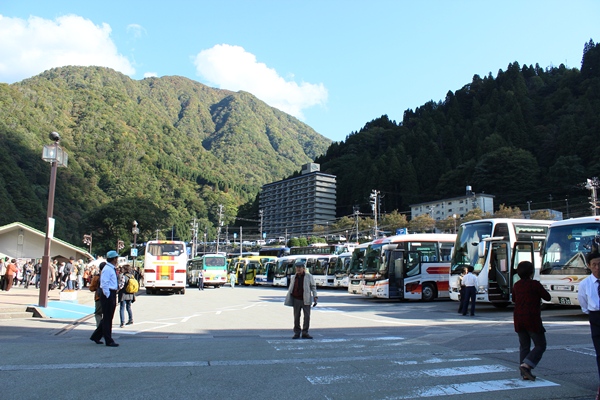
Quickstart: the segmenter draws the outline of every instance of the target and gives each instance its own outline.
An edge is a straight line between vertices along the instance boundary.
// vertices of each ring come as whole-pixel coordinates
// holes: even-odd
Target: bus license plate
[[[161,280],[169,280],[169,275],[161,275]]]
[[[557,299],[559,300],[559,304],[567,305],[571,305],[571,301],[570,298],[560,297]]]
[[[562,285],[556,285],[552,288],[555,290],[560,291],[571,291],[571,287],[570,286]]]

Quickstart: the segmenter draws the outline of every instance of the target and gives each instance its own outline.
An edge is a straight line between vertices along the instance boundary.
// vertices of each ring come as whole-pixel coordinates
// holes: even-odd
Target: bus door
[[[512,289],[514,285],[520,278],[517,272],[517,268],[519,263],[523,261],[527,261],[531,262],[534,266],[535,273],[539,275],[541,260],[537,263],[534,257],[534,242],[515,242],[513,246],[510,274],[510,282],[511,302],[512,300]],[[539,276],[536,278],[539,279]]]
[[[403,274],[405,259],[403,250],[393,250],[389,251],[386,251],[386,260],[389,283],[388,296],[390,299],[397,298],[404,299],[404,279]]]
[[[406,254],[406,258],[402,263],[402,277],[403,281],[402,283],[404,290],[404,299],[416,299],[420,300],[422,297],[422,284],[420,275],[421,269],[421,252],[417,251],[408,251]]]
[[[497,303],[502,305],[510,303],[511,280],[512,270],[510,266],[510,247],[508,242],[500,241],[490,242],[490,252],[488,256],[489,263],[488,278],[488,298],[491,303]]]
[[[255,279],[257,271],[259,266],[259,262],[257,261],[249,261],[245,268],[244,281],[243,283],[246,285],[254,285],[255,283]]]

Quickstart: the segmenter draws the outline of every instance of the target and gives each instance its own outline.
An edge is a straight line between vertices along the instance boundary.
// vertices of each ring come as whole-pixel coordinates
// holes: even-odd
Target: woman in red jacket
[[[6,276],[5,274],[6,284],[6,291],[9,291],[13,285],[13,283],[14,279],[17,274],[18,270],[18,268],[16,264],[16,259],[12,259],[10,263],[7,265]]]
[[[536,377],[530,372],[539,363],[546,348],[545,328],[543,326],[541,316],[541,299],[548,301],[551,299],[551,295],[546,291],[539,281],[533,280],[534,272],[534,267],[532,263],[528,261],[522,261],[517,265],[517,270],[520,280],[514,284],[513,290],[514,314],[514,326],[519,338],[520,348],[520,371],[523,379],[534,381]],[[534,345],[533,349],[531,349],[531,344],[532,340]]]

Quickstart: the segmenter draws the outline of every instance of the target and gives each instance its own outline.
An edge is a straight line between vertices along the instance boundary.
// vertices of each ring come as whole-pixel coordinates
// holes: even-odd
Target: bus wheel
[[[146,290],[146,294],[148,295],[152,295],[153,293],[152,289],[148,288]]]
[[[185,288],[184,288],[180,290],[180,294],[183,294],[181,295],[185,294]]]
[[[432,301],[435,297],[435,293],[434,289],[431,284],[424,284],[422,290],[422,300],[425,301]]]
[[[509,306],[510,303],[508,302],[504,302],[500,303],[492,303],[492,305],[496,308],[503,309]]]

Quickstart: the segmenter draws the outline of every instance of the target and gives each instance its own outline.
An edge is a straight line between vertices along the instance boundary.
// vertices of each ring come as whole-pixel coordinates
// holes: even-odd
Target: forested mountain
[[[455,92],[449,91],[444,101],[432,101],[405,113],[402,122],[391,121],[386,115],[367,123],[360,131],[349,134],[345,141],[333,143],[294,118],[268,106],[248,93],[216,90],[182,77],[148,78],[137,82],[110,69],[93,67],[67,67],[55,69],[13,85],[0,84],[0,226],[17,220],[44,231],[50,168],[41,158],[42,145],[49,143],[48,132],[59,131],[62,145],[69,154],[69,167],[59,169],[55,205],[56,237],[79,244],[84,233],[93,233],[95,250],[110,248],[118,238],[130,239],[133,219],[139,222],[141,241],[160,235],[190,239],[190,222],[197,217],[201,231],[208,226],[210,238],[219,220],[219,204],[223,205],[222,223],[231,225],[236,217],[257,219],[258,211],[256,197],[261,185],[297,174],[302,164],[313,160],[321,165],[321,172],[337,175],[338,217],[351,215],[356,204],[364,214],[370,214],[369,197],[372,189],[381,191],[381,212],[408,211],[411,204],[462,195],[469,184],[475,192],[496,195],[495,204],[526,209],[529,201],[533,209],[554,208],[571,217],[590,214],[588,192],[582,183],[600,174],[600,47],[590,40],[584,47],[581,68],[527,66],[514,62],[495,76],[474,76],[472,82]]]
[[[495,78],[490,74],[483,78],[475,74],[471,83],[454,92],[449,91],[444,101],[427,103],[415,109],[405,111],[402,122],[391,121],[385,115],[368,123],[358,132],[350,134],[344,142],[333,143],[326,154],[316,159],[323,172],[337,175],[338,217],[352,214],[354,205],[359,205],[362,212],[370,214],[369,197],[372,189],[382,192],[381,211],[408,211],[411,204],[464,195],[466,186],[470,184],[475,192],[495,195],[495,205],[505,204],[527,210],[529,200],[533,209],[554,208],[572,216],[590,215],[589,192],[582,184],[589,178],[600,176],[600,47],[591,40],[584,47],[581,69],[559,67],[521,66],[516,62],[510,63],[505,71],[500,70]]]
[[[49,70],[32,78],[10,85],[0,83],[0,225],[18,221],[45,231],[50,167],[41,159],[42,145],[52,143],[48,138],[49,132],[58,131],[61,136],[60,144],[69,154],[69,166],[58,170],[54,213],[57,237],[79,244],[84,233],[94,233],[94,245],[112,247],[117,238],[129,238],[132,221],[138,220],[141,240],[156,236],[156,229],[174,230],[176,238],[190,238],[190,221],[197,217],[201,231],[208,226],[211,231],[218,221],[219,204],[223,205],[222,222],[226,225],[234,221],[239,206],[254,199],[263,184],[281,179],[326,151],[331,141],[296,119],[267,105],[249,93],[214,89],[182,77],[147,78],[137,82],[111,69],[96,67],[65,67]]]

